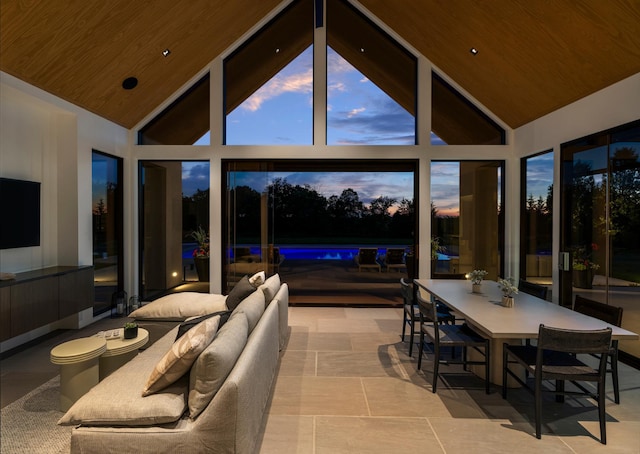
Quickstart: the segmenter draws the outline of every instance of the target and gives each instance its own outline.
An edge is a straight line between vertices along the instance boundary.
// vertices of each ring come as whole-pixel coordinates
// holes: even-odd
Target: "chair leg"
[[[602,444],[606,444],[606,423],[605,400],[605,385],[604,380],[598,383],[598,408],[599,412],[600,434],[600,440]]]
[[[410,322],[410,337],[409,352],[409,356],[412,357],[412,353],[413,349],[415,332],[415,323],[412,319]]]
[[[405,341],[405,337],[406,327],[408,320],[406,317],[406,313],[403,317],[402,335],[401,338],[403,343]]]
[[[535,399],[535,414],[536,434],[536,438],[541,439],[541,416],[542,418],[541,412],[542,402],[541,404],[542,398],[542,381],[540,377],[536,376],[535,381],[535,393],[534,391]]]
[[[421,329],[420,337],[419,348],[419,353],[417,369],[419,370],[421,369],[421,365],[423,353],[424,338],[424,334]]]
[[[433,371],[432,392],[436,394],[436,389],[437,385],[438,375],[440,359],[440,346],[438,340],[434,341],[434,364]]]

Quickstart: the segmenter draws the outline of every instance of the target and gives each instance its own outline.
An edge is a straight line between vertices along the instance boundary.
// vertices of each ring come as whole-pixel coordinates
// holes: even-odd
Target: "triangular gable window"
[[[225,143],[229,145],[260,145],[289,144],[304,145],[313,143],[313,42],[314,0],[296,0],[224,61],[225,99]]]
[[[381,144],[408,145],[415,144],[417,84],[417,59],[361,13],[344,0],[327,0],[327,78],[328,82],[327,121],[327,141],[328,145],[347,144]]]

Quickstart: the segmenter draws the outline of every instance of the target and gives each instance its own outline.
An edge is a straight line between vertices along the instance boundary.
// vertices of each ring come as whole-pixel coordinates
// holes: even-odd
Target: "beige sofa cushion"
[[[232,313],[242,312],[246,314],[249,326],[249,333],[254,329],[265,310],[265,299],[263,291],[255,291],[255,292],[246,297],[235,309]]]
[[[160,360],[149,376],[142,393],[143,396],[148,396],[161,390],[173,383],[188,372],[192,365],[200,354],[212,341],[217,331],[220,320],[220,316],[216,316],[207,319],[201,322],[175,341],[170,349]]]
[[[281,280],[280,279],[279,274],[276,273],[267,279],[264,284],[259,287],[263,292],[265,296],[265,303],[267,304],[271,302],[280,288],[281,284]]]
[[[183,292],[165,296],[146,304],[129,315],[129,317],[139,320],[154,320],[183,321],[189,317],[199,316],[209,314],[215,312],[226,310],[226,296],[218,294],[210,294],[194,292]]]
[[[187,406],[188,381],[187,376],[166,388],[162,392],[146,397],[142,397],[140,391],[158,361],[172,345],[177,332],[177,326],[142,353],[138,355],[95,386],[75,403],[59,421],[60,425],[76,425],[81,424],[90,425],[149,426],[177,421],[183,414]]]
[[[222,385],[245,347],[248,336],[248,322],[245,313],[236,311],[219,331],[212,343],[202,352],[195,362],[191,370],[188,400],[190,418],[196,418],[210,402]]]

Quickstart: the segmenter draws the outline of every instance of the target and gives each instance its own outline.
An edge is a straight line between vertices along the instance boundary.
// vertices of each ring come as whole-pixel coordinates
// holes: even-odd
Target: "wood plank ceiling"
[[[634,74],[640,72],[640,0],[392,0],[359,0],[362,5],[509,126],[515,128]],[[152,2],[124,0],[86,0],[52,1],[0,0],[0,69],[14,76],[128,128],[132,128],[280,4],[280,0],[157,0]],[[129,76],[138,77],[139,84],[134,90],[124,90],[120,84]],[[165,59],[161,52],[168,47],[172,53]],[[480,51],[475,56],[470,53],[471,46]]]

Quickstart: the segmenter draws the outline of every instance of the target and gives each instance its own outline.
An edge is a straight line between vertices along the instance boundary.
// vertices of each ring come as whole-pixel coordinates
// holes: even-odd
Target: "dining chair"
[[[507,398],[507,376],[509,375],[528,390],[533,392],[535,397],[535,415],[536,437],[541,439],[542,393],[555,393],[558,401],[563,401],[565,396],[587,396],[596,400],[599,412],[600,432],[600,442],[606,445],[605,384],[607,357],[610,350],[612,328],[596,330],[572,330],[549,327],[540,324],[537,346],[525,345],[511,345],[503,343],[503,363],[502,392],[503,398]],[[601,355],[598,367],[594,368],[579,360],[575,355],[584,353]],[[533,391],[525,381],[509,366],[517,365],[526,369],[534,378]],[[543,388],[542,380],[555,380],[555,389]],[[597,392],[588,389],[580,382],[593,382],[597,384]],[[565,391],[565,381],[571,381],[579,391]]]
[[[535,296],[546,301],[548,293],[548,289],[546,286],[530,282],[523,279],[519,279],[518,289],[519,291]]]
[[[405,339],[406,327],[409,326],[410,332],[409,356],[411,357],[415,338],[416,327],[419,327],[420,321],[420,315],[418,306],[416,303],[415,295],[417,290],[413,284],[407,283],[402,277],[400,280],[401,288],[401,292],[403,299],[403,316],[402,339],[403,343]],[[451,313],[438,309],[438,319],[440,323],[455,323],[455,318]]]
[[[435,301],[425,299],[417,292],[416,297],[418,303],[420,318],[420,335],[418,367],[420,371],[423,354],[423,348],[427,342],[433,344],[434,360],[432,386],[432,393],[436,392],[439,368],[440,363],[453,364],[463,364],[465,371],[468,365],[485,365],[485,380],[486,394],[490,393],[490,355],[489,340],[484,338],[471,329],[468,325],[443,324],[438,321],[437,306]],[[441,347],[462,347],[462,354],[459,360],[452,358],[444,361],[441,357]],[[467,355],[467,348],[471,348],[482,354],[485,360],[468,360]]]
[[[547,300],[548,288],[545,286],[541,285],[530,282],[523,279],[519,279],[518,291],[526,293],[535,296],[543,300]],[[531,344],[531,339],[526,339],[526,344],[529,345]]]
[[[378,252],[378,248],[360,248],[356,257],[355,260],[358,266],[358,271],[362,271],[363,268],[376,268],[380,273],[381,269],[381,265],[377,262]]]
[[[576,294],[573,310],[580,313],[599,319],[611,325],[619,327],[621,326],[623,311],[622,307],[613,306],[605,304],[577,295]],[[612,379],[614,391],[614,400],[616,404],[620,403],[618,372],[618,340],[612,340],[611,351],[607,368],[607,372],[612,374]]]

